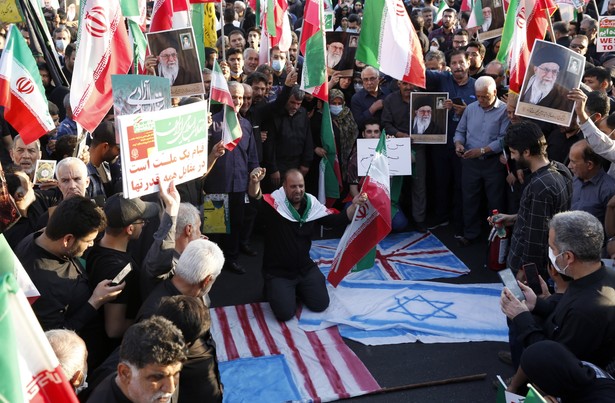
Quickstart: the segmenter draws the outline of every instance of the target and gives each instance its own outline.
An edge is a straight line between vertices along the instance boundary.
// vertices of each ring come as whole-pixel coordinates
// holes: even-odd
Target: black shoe
[[[229,271],[236,274],[245,274],[246,272],[245,270],[239,263],[235,262],[225,262],[224,266],[223,267],[224,270]]]
[[[428,229],[424,222],[417,222],[415,223],[416,231],[418,231],[420,233],[427,233]]]
[[[258,252],[250,247],[248,244],[241,244],[240,247],[240,252],[248,256],[257,256],[258,254]]]
[[[449,225],[449,221],[446,220],[435,224],[427,228],[430,230],[432,230],[441,227],[445,227]]]

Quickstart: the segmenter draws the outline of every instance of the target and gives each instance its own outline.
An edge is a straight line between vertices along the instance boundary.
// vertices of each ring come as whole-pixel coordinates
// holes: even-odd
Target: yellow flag
[[[0,2],[0,23],[4,24],[15,23],[20,23],[24,21],[20,13],[19,7],[16,3],[16,0],[5,0]]]
[[[216,26],[215,3],[205,3],[204,6],[204,46],[206,47],[215,48],[217,39]]]

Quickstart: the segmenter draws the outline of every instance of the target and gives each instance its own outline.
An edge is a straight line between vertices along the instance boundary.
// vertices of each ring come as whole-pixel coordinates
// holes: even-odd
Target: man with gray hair
[[[489,211],[496,210],[503,211],[505,204],[505,183],[506,172],[498,157],[502,150],[502,140],[510,123],[506,114],[506,105],[497,98],[496,84],[492,77],[484,76],[477,79],[475,85],[475,90],[477,101],[469,105],[462,116],[456,131],[454,139],[456,152],[462,163],[462,186],[464,234],[458,240],[461,246],[466,246],[478,238],[481,232],[481,224],[486,216],[480,213],[481,200],[484,191],[487,197]]]
[[[205,298],[221,271],[225,260],[223,253],[216,243],[203,239],[198,239],[189,243],[179,258],[174,276],[158,284],[143,303],[137,317],[137,322],[154,314],[162,299],[169,296],[182,295]]]
[[[87,375],[87,361],[88,353],[84,340],[73,331],[65,329],[52,329],[44,332],[58,360],[66,378],[73,387],[76,393],[87,387],[86,379]]]
[[[34,180],[34,174],[37,161],[42,157],[39,139],[26,145],[19,134],[13,140],[13,146],[10,151],[10,156],[14,164],[20,166],[23,171],[29,176],[31,180]]]
[[[119,355],[120,361],[117,367],[117,371],[105,378],[93,392],[87,402],[94,403],[111,403],[130,402],[135,403],[158,402],[170,402],[179,382],[179,377],[182,366],[186,359],[186,346],[181,331],[169,320],[156,316],[132,326],[127,330],[120,347]]]
[[[550,262],[558,273],[572,278],[567,290],[556,305],[549,305],[545,299],[537,298],[532,289],[518,281],[526,300],[521,302],[505,287],[501,297],[501,309],[511,321],[518,340],[526,347],[539,341],[548,339],[563,343],[578,359],[591,362],[603,368],[615,358],[615,273],[605,267],[601,260],[601,254],[604,238],[604,230],[597,218],[587,212],[579,211],[570,211],[555,214],[549,224],[548,253]],[[544,320],[539,323],[534,316]]]

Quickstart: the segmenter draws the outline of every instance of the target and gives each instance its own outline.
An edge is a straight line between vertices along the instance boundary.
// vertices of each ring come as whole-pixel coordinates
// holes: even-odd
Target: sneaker
[[[433,226],[427,228],[430,230],[432,230],[441,227],[445,227],[449,225],[449,221],[445,221],[438,223],[433,225]]]

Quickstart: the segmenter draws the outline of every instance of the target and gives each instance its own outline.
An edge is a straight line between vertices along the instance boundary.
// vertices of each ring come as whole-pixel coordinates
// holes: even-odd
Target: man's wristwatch
[[[480,150],[481,155],[484,155],[485,153],[485,148],[481,147]]]

